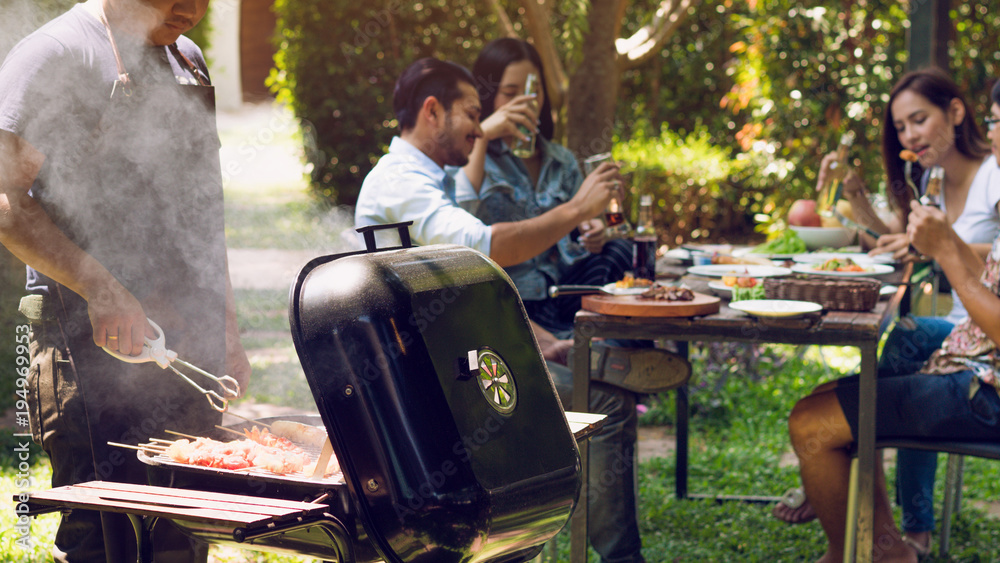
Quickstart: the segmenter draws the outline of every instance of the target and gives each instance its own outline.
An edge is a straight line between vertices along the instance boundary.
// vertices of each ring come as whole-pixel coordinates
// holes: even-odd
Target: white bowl
[[[855,230],[842,227],[829,228],[827,227],[814,227],[793,226],[789,227],[798,234],[809,250],[817,250],[825,248],[832,248],[839,249],[852,243],[855,237]]]

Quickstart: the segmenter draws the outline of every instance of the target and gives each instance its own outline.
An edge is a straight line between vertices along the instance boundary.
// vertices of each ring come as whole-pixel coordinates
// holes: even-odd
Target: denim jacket
[[[521,160],[513,155],[505,143],[499,139],[491,141],[488,146],[483,181],[477,202],[469,201],[477,197],[465,174],[456,174],[456,203],[474,214],[486,224],[518,221],[536,217],[572,199],[582,183],[584,177],[574,156],[567,148],[550,142],[539,136],[537,142],[541,144],[542,163],[537,185],[532,185],[528,172]],[[589,254],[583,247],[566,235],[552,248],[529,260],[505,269],[515,284],[522,300],[542,300],[547,298],[547,287],[558,282],[566,269]]]

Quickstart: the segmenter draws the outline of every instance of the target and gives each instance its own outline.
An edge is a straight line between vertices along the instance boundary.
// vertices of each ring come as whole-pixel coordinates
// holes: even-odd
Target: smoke
[[[0,0],[0,60],[4,59],[9,51],[17,42],[55,16],[69,8],[76,3],[75,0]]]
[[[225,253],[221,178],[214,114],[203,102],[206,88],[179,85],[179,81],[197,83],[195,75],[183,61],[167,60],[165,47],[154,47],[124,32],[114,34],[125,66],[134,83],[132,96],[111,98],[118,69],[103,26],[85,13],[73,25],[53,24],[45,29],[60,38],[59,42],[35,37],[14,47],[15,42],[51,14],[23,0],[3,4],[3,39],[10,54],[0,75],[0,109],[13,130],[47,157],[33,188],[32,195],[68,237],[107,268],[143,305],[148,316],[164,329],[168,346],[187,360],[210,371],[221,371],[224,351],[224,276]],[[185,340],[179,336],[197,330],[198,337]],[[148,14],[139,19],[148,24]]]

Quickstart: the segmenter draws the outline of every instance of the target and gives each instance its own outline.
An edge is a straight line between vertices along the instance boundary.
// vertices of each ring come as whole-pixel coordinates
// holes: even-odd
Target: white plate
[[[669,258],[676,260],[682,261],[688,261],[692,260],[691,252],[689,250],[682,248],[675,248],[667,251],[662,256]]]
[[[790,269],[782,267],[778,267],[758,265],[724,264],[712,264],[714,265],[693,266],[688,268],[687,272],[690,274],[709,277],[721,277],[725,275],[748,276],[757,278],[783,276],[791,273]]]
[[[603,290],[613,295],[619,296],[624,295],[637,295],[642,293],[649,289],[651,286],[626,288],[618,288],[615,283],[611,283],[601,286]]]
[[[809,313],[822,311],[822,306],[818,303],[803,301],[781,300],[773,300],[766,299],[762,300],[747,300],[730,303],[729,307],[755,316],[766,317],[792,317]]]
[[[880,289],[879,295],[881,299],[887,298],[895,294],[898,289],[898,286],[892,285],[883,285]]]
[[[717,294],[722,297],[730,297],[732,293],[732,288],[728,286],[724,283],[720,281],[712,281],[707,284],[709,288],[713,290]]]
[[[892,273],[895,269],[892,265],[869,263],[858,264],[866,270],[861,272],[837,271],[831,271],[815,270],[815,264],[797,264],[792,267],[792,271],[799,273],[840,277],[853,277],[876,276]]]
[[[858,263],[869,263],[890,264],[895,263],[891,253],[886,253],[874,256],[871,256],[865,253],[843,253],[821,252],[813,252],[811,253],[796,255],[791,259],[798,263],[820,263],[833,258],[849,258]]]
[[[752,252],[754,247],[747,247],[743,248],[739,248],[734,250],[732,254],[735,257],[750,256],[782,261],[787,260],[791,260],[800,255],[799,253],[758,253]]]

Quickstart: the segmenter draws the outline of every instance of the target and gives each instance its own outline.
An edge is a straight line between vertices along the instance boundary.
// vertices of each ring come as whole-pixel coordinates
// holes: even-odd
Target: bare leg
[[[843,560],[846,512],[850,466],[849,448],[853,442],[849,425],[830,386],[798,401],[789,418],[789,428],[792,444],[799,459],[801,477],[806,494],[821,523],[828,540],[828,550],[820,560],[824,563]],[[916,553],[903,542],[892,518],[883,474],[879,466],[875,478],[875,544],[873,556],[877,554],[879,561],[916,562]]]

